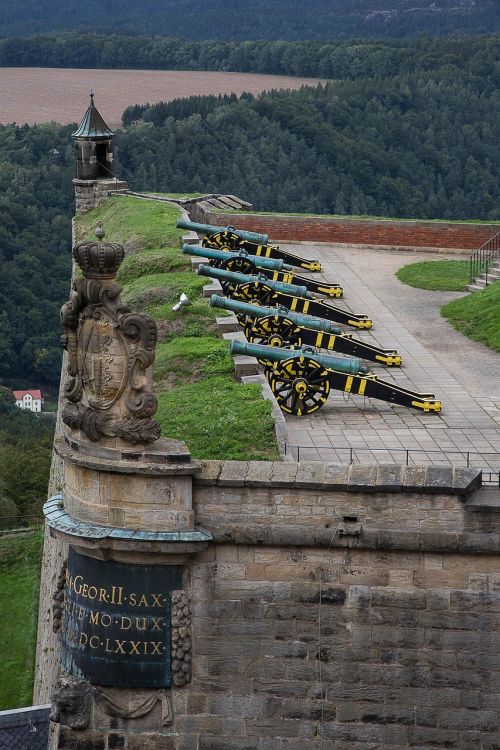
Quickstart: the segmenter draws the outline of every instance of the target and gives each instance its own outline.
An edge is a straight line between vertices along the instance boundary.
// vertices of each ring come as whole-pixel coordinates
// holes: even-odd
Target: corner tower
[[[109,129],[94,103],[94,93],[90,92],[90,103],[77,129],[72,135],[75,141],[76,171],[75,187],[76,211],[86,211],[92,209],[113,192],[122,192],[128,189],[127,183],[116,178],[114,171],[113,142],[114,133]]]

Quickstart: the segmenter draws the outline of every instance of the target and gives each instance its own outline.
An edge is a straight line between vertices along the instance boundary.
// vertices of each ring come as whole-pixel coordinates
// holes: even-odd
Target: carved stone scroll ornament
[[[75,278],[71,297],[61,308],[61,319],[65,332],[60,340],[68,353],[68,380],[64,394],[69,403],[64,407],[62,419],[72,429],[80,429],[92,442],[104,437],[118,437],[130,443],[152,442],[160,437],[160,426],[153,418],[157,408],[157,400],[150,387],[150,369],[154,361],[157,333],[156,322],[147,315],[133,312],[120,301],[121,287],[113,280],[124,257],[124,248],[118,244],[101,242],[105,232],[100,227],[95,231],[99,241],[78,243],[73,249],[73,257],[83,272],[83,278]]]
[[[58,679],[56,683],[52,700],[52,707],[50,715],[50,720],[55,723],[59,723],[70,727],[76,730],[83,730],[87,729],[90,723],[91,715],[91,703],[93,689],[90,683],[77,677],[63,673]]]
[[[190,601],[189,597],[186,591],[182,590],[172,591],[171,630],[172,652],[172,666],[173,682],[175,686],[179,687],[190,682],[192,671],[192,621]]]

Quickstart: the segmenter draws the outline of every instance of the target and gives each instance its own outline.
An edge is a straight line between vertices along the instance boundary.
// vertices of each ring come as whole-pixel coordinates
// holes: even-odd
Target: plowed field
[[[54,121],[64,124],[79,121],[87,107],[89,90],[93,89],[96,95],[95,101],[109,126],[119,126],[124,109],[131,104],[164,101],[193,95],[250,92],[255,94],[272,89],[295,89],[305,84],[315,85],[319,79],[240,73],[221,72],[63,69],[41,68],[0,68],[0,123],[30,124]]]

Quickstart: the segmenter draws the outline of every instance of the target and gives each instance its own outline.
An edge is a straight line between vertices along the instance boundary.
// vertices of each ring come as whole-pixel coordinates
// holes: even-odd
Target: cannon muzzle
[[[231,226],[223,227],[193,222],[180,219],[175,223],[178,228],[194,231],[200,234],[209,235],[224,232],[229,232],[236,235],[241,239],[260,244],[266,245],[269,238],[267,234],[262,234],[244,230],[237,229]]]
[[[251,317],[258,318],[270,316],[278,316],[290,320],[299,326],[337,335],[342,333],[340,328],[331,324],[329,321],[302,314],[292,312],[285,308],[261,306],[227,298],[216,295],[211,295],[210,302],[210,306],[233,311],[238,314],[247,315]]]
[[[221,269],[201,264],[197,269],[198,274],[218,279],[222,282],[232,283],[236,285],[249,284],[257,282],[267,286],[276,292],[291,295],[295,297],[314,299],[314,295],[304,287],[286,283],[273,281],[264,276],[260,277],[256,275],[249,275],[226,271]]]
[[[183,244],[182,253],[201,257],[208,258],[212,260],[225,261],[232,259],[245,259],[258,268],[262,268],[279,271],[286,270],[292,270],[294,267],[280,259],[263,258],[249,254],[245,251],[239,252],[232,252],[194,246],[189,244]]]
[[[252,344],[233,340],[230,347],[231,354],[238,354],[256,357],[257,359],[278,362],[294,358],[295,359],[303,357],[314,360],[326,369],[353,375],[370,373],[369,368],[360,364],[360,360],[356,358],[342,358],[318,354],[305,347],[298,349],[287,349],[261,345]]]

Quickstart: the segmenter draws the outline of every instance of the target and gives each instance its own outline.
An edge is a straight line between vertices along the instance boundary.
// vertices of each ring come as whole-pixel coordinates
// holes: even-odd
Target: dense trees
[[[353,80],[370,77],[378,78],[424,70],[428,71],[447,67],[467,70],[473,74],[487,76],[500,57],[500,36],[437,39],[424,37],[410,41],[339,41],[334,43],[269,41],[222,42],[206,41],[197,42],[161,37],[136,37],[115,35],[66,33],[0,40],[0,66],[19,66],[186,70],[211,70],[251,72]]]
[[[70,140],[71,128],[48,124],[35,127],[0,126],[0,262],[2,270],[0,277],[0,379],[7,380],[15,387],[36,387],[59,383],[60,351],[57,325],[59,306],[68,290],[71,264],[70,259],[73,156]]]
[[[54,423],[47,415],[37,415],[23,411],[16,407],[11,390],[0,386],[0,529],[32,522],[31,516],[40,516],[42,503],[46,500],[48,478],[51,458]]]
[[[245,40],[250,39],[310,39],[323,40],[336,38],[377,36],[381,37],[410,36],[424,32],[440,35],[462,31],[479,33],[499,29],[500,13],[497,0],[421,0],[417,4],[412,0],[309,0],[306,4],[300,0],[214,0],[209,3],[201,3],[197,0],[143,0],[140,4],[129,0],[109,0],[105,4],[100,0],[68,0],[56,3],[52,0],[3,0],[0,12],[0,35],[25,35],[34,31],[58,31],[68,29],[94,30],[99,27],[103,32],[148,33],[167,34],[192,39]]]
[[[331,83],[294,92],[272,92],[255,98],[251,95],[211,97],[198,97],[152,106],[130,108],[124,115],[124,121],[137,123],[117,135],[118,157],[134,188],[167,191],[216,191],[240,194],[261,210],[384,215],[399,217],[466,219],[500,219],[498,174],[500,160],[496,144],[500,134],[499,66],[490,65],[487,77],[477,75],[446,65],[438,72],[422,71],[390,78]]]

